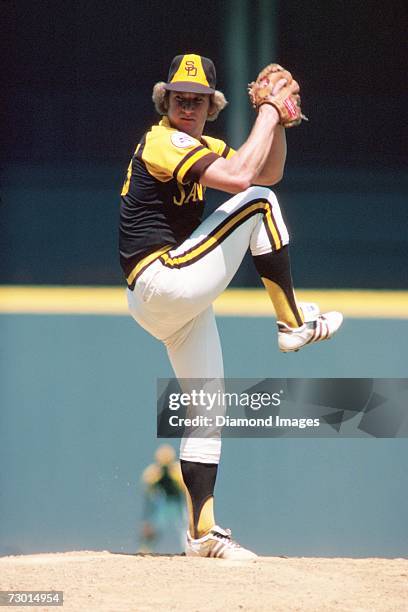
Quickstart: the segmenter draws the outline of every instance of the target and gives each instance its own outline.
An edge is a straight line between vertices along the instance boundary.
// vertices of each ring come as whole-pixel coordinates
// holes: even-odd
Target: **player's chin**
[[[178,122],[178,128],[188,134],[193,136],[196,133],[197,129],[197,123],[195,120],[189,119],[183,119]]]
[[[180,121],[186,124],[194,125],[196,122],[196,120],[192,118],[180,118]]]

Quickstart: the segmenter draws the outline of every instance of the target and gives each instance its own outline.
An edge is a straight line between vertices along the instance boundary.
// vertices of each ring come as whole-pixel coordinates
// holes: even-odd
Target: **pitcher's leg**
[[[208,432],[209,437],[196,437],[192,434],[181,439],[180,459],[183,478],[186,488],[186,494],[189,517],[189,532],[193,538],[198,538],[208,533],[215,524],[214,511],[214,489],[221,450],[221,437],[220,432]],[[165,341],[169,357],[176,376],[188,386],[186,379],[210,379],[208,385],[203,384],[207,392],[211,386],[211,392],[223,391],[223,365],[220,341],[212,308],[209,308]]]
[[[169,285],[174,297],[181,294],[175,290],[178,283],[188,293],[186,307],[194,311],[194,315],[207,306],[230,284],[249,246],[253,256],[256,267],[265,284],[276,312],[277,318],[284,323],[296,327],[304,322],[297,305],[293,287],[288,249],[289,236],[276,196],[270,189],[263,187],[252,187],[245,191],[236,195],[222,205],[203,222],[183,244],[160,258],[161,263],[169,270],[173,272]],[[180,315],[183,311],[183,304],[180,304]]]
[[[298,306],[295,295],[292,277],[289,250],[289,246],[285,245],[280,249],[263,255],[253,256],[253,261],[273,304],[277,319],[282,322],[291,327],[297,327],[303,325],[303,318],[301,310]]]
[[[181,379],[204,378],[223,378],[223,360],[220,340],[213,310],[211,306],[205,310],[164,341],[172,367],[177,378]]]
[[[320,314],[317,307],[312,309],[307,304],[308,318],[304,316],[304,308],[298,307],[293,288],[288,250],[289,237],[276,196],[269,189],[262,187],[252,187],[227,201],[211,215],[178,247],[162,255],[145,270],[137,282],[130,301],[131,311],[136,320],[158,339],[163,340],[175,333],[209,307],[228,285],[236,272],[249,245],[257,269],[267,289],[274,306],[278,321],[278,338],[281,351],[297,350],[311,343],[330,338],[341,325],[342,317],[337,313]],[[136,298],[140,288],[141,296]]]

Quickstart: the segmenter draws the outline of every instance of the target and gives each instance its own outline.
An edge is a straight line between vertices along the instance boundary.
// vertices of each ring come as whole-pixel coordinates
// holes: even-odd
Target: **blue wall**
[[[155,438],[155,378],[172,376],[164,349],[128,317],[2,315],[0,321],[3,350],[1,381],[0,442],[0,554],[81,549],[104,549],[133,552],[138,548],[137,532],[141,515],[140,474],[160,442]],[[404,556],[408,553],[407,439],[226,439],[217,487],[217,521],[233,530],[242,541],[262,554],[380,556]],[[288,356],[277,351],[273,319],[219,318],[219,326],[224,348],[227,377],[406,377],[406,365],[401,359],[408,337],[408,321],[347,320],[342,331],[334,341]]]

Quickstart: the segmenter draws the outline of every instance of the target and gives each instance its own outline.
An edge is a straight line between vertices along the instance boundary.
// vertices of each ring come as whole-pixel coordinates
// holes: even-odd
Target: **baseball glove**
[[[248,85],[248,93],[253,106],[257,111],[262,104],[269,104],[275,107],[279,114],[280,119],[280,123],[283,127],[287,128],[299,125],[302,120],[308,120],[301,112],[299,91],[299,87],[296,81],[292,77],[291,73],[278,64],[268,64],[259,74],[256,80]],[[288,82],[280,87],[275,87],[282,78]]]

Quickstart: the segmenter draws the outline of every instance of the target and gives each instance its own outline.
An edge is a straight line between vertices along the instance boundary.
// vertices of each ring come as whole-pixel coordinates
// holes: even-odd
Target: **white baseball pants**
[[[135,320],[146,330],[165,344],[176,377],[184,379],[195,378],[222,379],[224,375],[221,345],[212,306],[213,301],[226,289],[239,267],[249,246],[252,255],[260,255],[277,250],[289,243],[289,237],[276,196],[268,188],[254,186],[234,196],[219,207],[178,247],[169,251],[153,262],[137,280],[133,291],[127,290],[129,310]],[[181,459],[206,463],[219,463],[221,448],[221,439],[182,438],[180,454]]]

